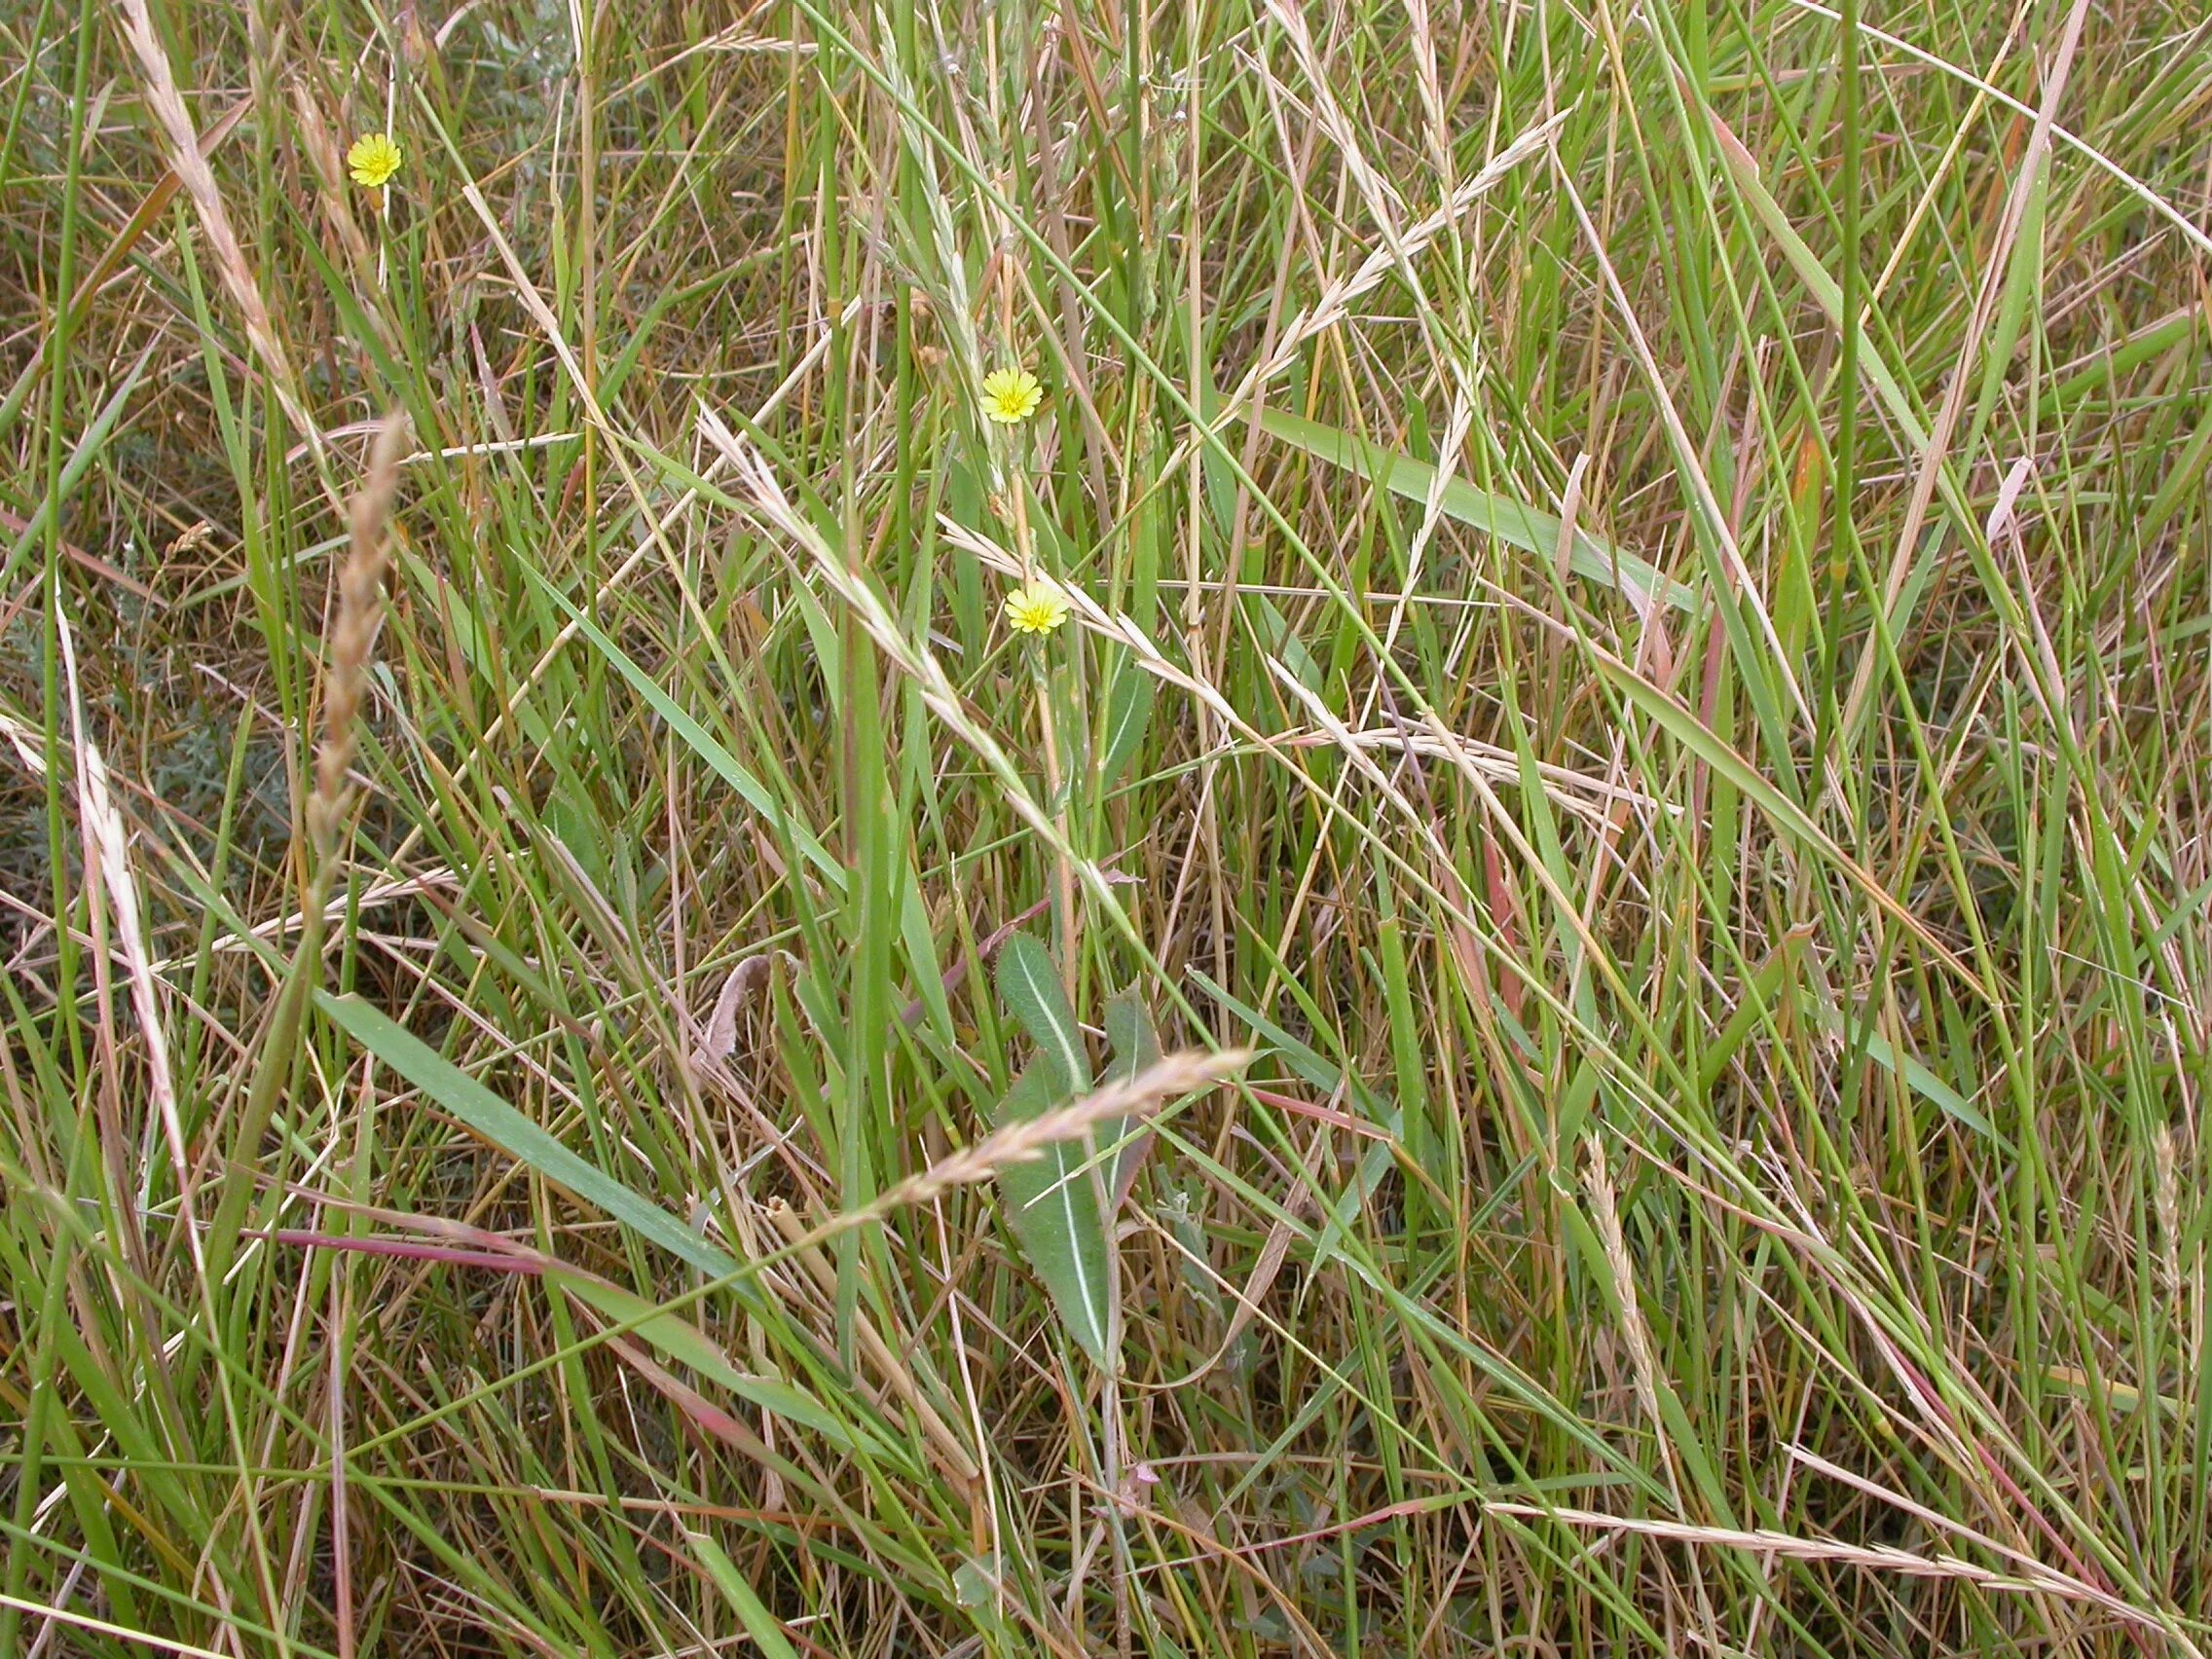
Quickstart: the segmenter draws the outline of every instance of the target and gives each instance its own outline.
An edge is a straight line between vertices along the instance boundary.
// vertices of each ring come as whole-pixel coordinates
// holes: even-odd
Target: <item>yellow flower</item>
[[[355,141],[349,150],[347,160],[352,179],[360,186],[371,188],[386,185],[399,170],[403,159],[399,147],[387,134],[379,132],[365,135]]]
[[[1038,379],[1025,369],[1002,369],[987,375],[982,384],[984,416],[992,422],[1009,425],[1018,424],[1035,413],[1042,401],[1043,392]]]
[[[1009,594],[1003,607],[1008,624],[1018,633],[1041,637],[1050,634],[1065,623],[1070,608],[1065,598],[1055,587],[1042,580],[1036,580]]]

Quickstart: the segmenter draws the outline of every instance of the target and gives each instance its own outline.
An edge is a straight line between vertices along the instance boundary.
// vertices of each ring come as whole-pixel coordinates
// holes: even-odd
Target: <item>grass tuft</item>
[[[874,1655],[2184,1654],[2212,1649],[2205,1100],[2212,1073],[2211,29],[2187,6],[1567,5],[1202,0],[1147,8],[775,0],[20,4],[0,19],[0,1655]]]

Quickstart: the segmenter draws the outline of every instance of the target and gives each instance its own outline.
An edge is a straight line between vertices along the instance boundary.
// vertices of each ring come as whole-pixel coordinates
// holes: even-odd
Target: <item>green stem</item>
[[[92,0],[80,0],[64,179],[48,397],[44,587],[47,603],[43,662],[47,813],[55,942],[55,1016],[68,1043],[72,1076],[81,1100],[87,1077],[81,1028],[73,1014],[77,949],[67,918],[70,901],[62,793],[62,702],[59,678],[63,554],[61,533],[62,423],[66,406],[68,354],[71,339],[69,296],[74,292],[84,124],[94,32]],[[57,1228],[38,1322],[13,1515],[14,1525],[2,1585],[9,1603],[0,1608],[0,1655],[18,1651],[18,1610],[33,1559],[24,1544],[37,1510],[56,1352],[51,1337],[61,1311],[65,1243]],[[92,1129],[90,1112],[80,1113],[70,1154],[71,1191]]]

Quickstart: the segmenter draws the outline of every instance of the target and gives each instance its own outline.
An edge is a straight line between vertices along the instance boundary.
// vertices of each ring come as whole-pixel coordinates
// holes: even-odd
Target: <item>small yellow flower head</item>
[[[1069,607],[1065,598],[1055,587],[1042,580],[1035,580],[1009,594],[1003,607],[1008,624],[1018,633],[1039,637],[1048,635],[1064,625],[1069,613]]]
[[[1043,394],[1041,386],[1035,375],[1024,369],[1002,369],[987,375],[983,382],[983,412],[987,419],[1001,424],[1015,425],[1027,420],[1040,406]]]
[[[387,184],[400,168],[402,157],[399,147],[388,135],[381,132],[362,136],[350,146],[347,158],[352,179],[361,187],[374,188]]]

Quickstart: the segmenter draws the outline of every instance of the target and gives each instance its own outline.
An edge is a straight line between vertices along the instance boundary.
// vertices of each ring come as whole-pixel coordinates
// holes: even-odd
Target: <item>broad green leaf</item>
[[[583,1200],[589,1202],[711,1277],[734,1273],[738,1264],[662,1209],[580,1157],[538,1124],[357,996],[316,992],[322,1010],[355,1041],[479,1135]]]
[[[1142,747],[1154,707],[1155,694],[1152,675],[1125,664],[1115,682],[1109,700],[1105,733],[1100,751],[1100,790],[1110,789]]]
[[[1161,1045],[1149,1009],[1139,993],[1133,987],[1113,997],[1107,1005],[1103,1022],[1113,1056],[1101,1081],[1111,1084],[1127,1081],[1161,1058]],[[1128,1194],[1138,1170],[1154,1144],[1154,1136],[1148,1128],[1126,1139],[1126,1120],[1116,1120],[1100,1131],[1101,1145],[1121,1141],[1110,1186],[1115,1213]]]
[[[997,1180],[1008,1206],[1009,1221],[1028,1262],[1050,1292],[1062,1322],[1080,1346],[1103,1368],[1113,1366],[1110,1246],[1100,1214],[1090,1148],[1081,1140],[1054,1143],[1035,1161],[1005,1166]],[[1016,1077],[994,1115],[998,1127],[1031,1120],[1068,1101],[1071,1092],[1055,1089],[1050,1067],[1041,1062]]]
[[[954,1573],[955,1596],[959,1605],[967,1609],[980,1609],[992,1604],[1000,1593],[999,1576],[994,1556],[964,1561]]]
[[[1161,1044],[1148,1007],[1134,988],[1120,993],[1107,1003],[1103,1024],[1115,1057],[1103,1073],[1106,1083],[1126,1082],[1161,1058]]]
[[[1335,427],[1271,408],[1261,413],[1261,426],[1271,435],[1331,464],[1347,468],[1408,499],[1425,501],[1434,486],[1436,468]],[[1441,506],[1445,516],[1547,560],[1556,555],[1562,527],[1558,517],[1527,502],[1479,489],[1461,478],[1446,482]],[[1680,610],[1693,608],[1697,600],[1693,589],[1665,575],[1644,560],[1577,530],[1568,559],[1573,572],[1627,594],[1652,596]]]
[[[1040,1050],[1036,1068],[1051,1096],[1047,1105],[1062,1104],[1089,1087],[1090,1078],[1082,1032],[1049,950],[1031,935],[1016,931],[1000,946],[996,977],[1001,998]]]

